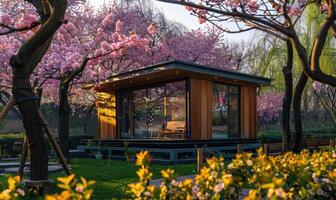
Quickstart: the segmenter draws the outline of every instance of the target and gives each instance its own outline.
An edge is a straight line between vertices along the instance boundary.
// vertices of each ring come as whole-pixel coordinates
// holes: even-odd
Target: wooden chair
[[[185,121],[168,121],[166,125],[166,127],[161,129],[158,135],[159,138],[174,139],[180,139],[178,138],[184,139],[185,137],[186,129],[186,125]]]

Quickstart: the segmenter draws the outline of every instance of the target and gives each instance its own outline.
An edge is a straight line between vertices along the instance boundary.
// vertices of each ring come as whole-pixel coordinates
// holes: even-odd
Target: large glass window
[[[239,126],[240,128],[239,119],[239,86],[227,85],[217,83],[213,83],[212,96],[212,103],[213,101],[212,110],[212,139],[228,139],[239,138]]]
[[[172,82],[163,84],[153,87],[131,90],[120,92],[120,101],[119,126],[121,138],[140,139],[186,139],[186,81],[179,81],[177,82]]]

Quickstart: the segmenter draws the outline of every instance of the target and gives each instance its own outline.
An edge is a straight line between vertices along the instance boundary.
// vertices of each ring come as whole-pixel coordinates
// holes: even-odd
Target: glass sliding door
[[[148,134],[147,138],[154,138],[158,137],[158,132],[162,129],[165,122],[164,104],[165,98],[165,89],[163,86],[161,87],[150,88],[147,90],[148,92],[147,115],[148,129],[147,131],[149,135]]]
[[[186,139],[186,108],[187,104],[186,95],[186,81],[178,81],[174,82],[164,83],[157,86],[123,91],[119,92],[120,99],[119,118],[118,130],[122,139]]]
[[[239,118],[240,118],[239,111],[240,102],[239,97],[239,86],[228,85],[216,83],[213,83],[212,92],[212,139],[231,139],[240,138],[239,133],[240,129]]]
[[[130,122],[130,115],[129,117],[131,107],[129,106],[130,104],[130,94],[128,93],[120,93],[119,98],[120,107],[119,105],[118,108],[118,121],[120,125],[119,129],[121,130],[120,133],[120,137],[123,138],[131,138],[130,128],[131,123]]]
[[[131,138],[146,138],[147,136],[148,129],[147,128],[147,110],[148,106],[147,104],[148,100],[147,95],[147,90],[143,89],[144,90],[139,90],[133,91],[132,96],[132,100],[133,100],[130,106],[132,106],[133,107],[132,112],[133,120],[131,120],[133,123],[133,130],[131,133]]]
[[[166,122],[163,130],[161,134],[161,138],[168,139],[186,139],[187,127],[187,103],[186,81],[180,81],[178,82],[174,82],[166,84],[166,88],[165,107],[166,108],[165,112],[165,116]]]

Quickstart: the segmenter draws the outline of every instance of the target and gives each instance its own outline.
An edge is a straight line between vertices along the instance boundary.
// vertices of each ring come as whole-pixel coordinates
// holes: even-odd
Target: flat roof
[[[174,61],[170,61],[159,63],[154,65],[143,67],[138,69],[125,72],[121,73],[115,75],[103,82],[98,85],[102,86],[106,86],[115,83],[127,80],[131,80],[135,78],[144,77],[148,77],[155,74],[167,72],[168,77],[168,72],[175,71],[200,75],[212,76],[213,77],[239,81],[244,82],[260,85],[260,86],[265,85],[271,85],[271,79],[253,75],[243,73],[234,71],[226,70],[209,66],[205,66],[193,63],[189,63],[177,60],[172,60]]]

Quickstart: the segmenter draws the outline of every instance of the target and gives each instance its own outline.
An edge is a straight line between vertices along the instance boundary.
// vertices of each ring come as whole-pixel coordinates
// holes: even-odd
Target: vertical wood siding
[[[190,112],[191,136],[191,140],[202,140],[211,139],[212,119],[211,106],[212,108],[212,97],[211,93],[212,89],[212,82],[208,80],[197,79],[195,78],[191,78],[190,104],[191,106]]]
[[[241,116],[241,138],[256,138],[256,109],[256,88],[254,87],[241,86],[241,95],[240,99],[241,103],[241,110],[240,108]]]
[[[98,111],[98,116],[99,124],[98,122],[99,130],[99,135],[100,139],[106,140],[109,139],[116,139],[117,137],[116,122],[116,98],[115,91],[112,91],[108,92],[104,92],[98,93],[98,97],[99,97],[97,101]]]

